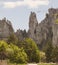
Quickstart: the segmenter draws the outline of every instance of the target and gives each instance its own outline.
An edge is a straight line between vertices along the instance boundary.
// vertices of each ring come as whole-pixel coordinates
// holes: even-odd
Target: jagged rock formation
[[[50,40],[54,46],[57,45],[58,45],[58,9],[55,9],[51,8],[48,10],[48,14],[47,12],[45,19],[42,21],[40,21],[42,22],[38,24],[37,17],[36,18],[36,13],[35,12],[31,12],[29,19],[29,29],[27,33],[26,30],[23,30],[23,31],[19,29],[19,31],[18,29],[16,33],[15,31],[15,34],[19,40],[22,40],[28,37],[33,39],[37,44],[38,46],[43,47],[47,42],[48,41]],[[3,39],[7,39],[9,36],[10,35],[14,32],[11,22],[7,20],[5,18],[1,20],[0,21],[0,40]]]
[[[58,22],[56,22],[56,19],[58,21],[58,9],[54,9],[52,8],[48,10],[50,12],[48,13],[47,13],[45,18],[42,22],[41,20],[41,24],[40,22],[39,25],[36,17],[36,14],[33,12],[32,11],[29,19],[29,31],[28,34],[29,32],[29,37],[33,39],[33,41],[34,39],[36,43],[41,46],[45,45],[48,40],[51,40],[53,45],[58,45]]]
[[[5,17],[4,19],[0,20],[0,40],[7,40],[8,37],[13,33],[14,33],[14,31],[11,23],[8,19],[7,21]]]
[[[18,40],[22,41],[23,40],[28,37],[28,32],[27,34],[26,30],[19,30],[21,29],[17,30],[17,32],[15,32],[16,37],[17,35]]]
[[[34,39],[35,39],[36,29],[38,25],[38,20],[37,22],[36,14],[33,12],[32,11],[29,19],[29,36]]]

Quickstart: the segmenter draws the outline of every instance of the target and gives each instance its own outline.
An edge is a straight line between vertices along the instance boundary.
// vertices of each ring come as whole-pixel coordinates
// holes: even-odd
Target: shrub
[[[8,44],[4,41],[0,41],[0,59],[3,60],[7,58],[6,49],[8,48]]]
[[[27,38],[22,42],[18,43],[18,44],[19,47],[23,47],[25,51],[28,56],[29,60],[29,62],[39,62],[40,59],[39,50],[36,44],[32,39],[28,38]]]
[[[23,49],[24,48],[21,49],[16,46],[17,45],[10,44],[8,50],[7,48],[8,59],[9,57],[10,61],[16,63],[14,62],[19,63],[26,63],[27,61],[27,55]]]

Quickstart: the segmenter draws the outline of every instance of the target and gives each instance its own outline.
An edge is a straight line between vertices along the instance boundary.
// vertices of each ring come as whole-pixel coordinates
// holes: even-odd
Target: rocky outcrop
[[[15,34],[19,40],[22,40],[28,37],[34,40],[37,44],[37,45],[41,47],[41,48],[46,45],[47,41],[49,41],[50,40],[54,46],[57,46],[58,44],[58,9],[49,8],[51,9],[48,10],[48,14],[47,12],[45,19],[40,22],[42,23],[38,23],[37,19],[36,14],[35,12],[31,12],[29,19],[29,29],[27,33],[26,30],[20,30],[20,29],[16,31],[18,32],[15,32]],[[7,21],[5,17],[4,19],[0,20],[0,40],[3,39],[7,39],[13,32],[14,34],[14,31],[11,23],[8,19]]]
[[[37,32],[36,33],[37,26],[38,28],[38,23],[36,15],[34,12],[31,12],[29,19],[29,30],[28,34],[29,32],[29,37],[35,40],[35,37],[37,36],[35,36]]]
[[[8,37],[13,33],[14,33],[14,31],[11,23],[8,19],[7,21],[5,17],[4,19],[0,20],[0,40],[7,40]]]
[[[20,30],[20,29],[16,31],[15,34],[17,36],[18,40],[22,41],[23,40],[28,37],[28,32],[27,34],[26,30]]]
[[[42,22],[41,20],[41,24],[40,22],[39,25],[36,17],[36,14],[33,12],[31,12],[29,20],[29,30],[28,34],[29,32],[29,37],[33,39],[33,41],[34,39],[36,43],[40,46],[41,46],[45,45],[48,40],[51,40],[53,45],[56,46],[54,45],[58,45],[58,22],[56,22],[56,19],[58,21],[58,9],[55,9],[51,8],[47,11],[49,12],[47,13],[45,18]]]

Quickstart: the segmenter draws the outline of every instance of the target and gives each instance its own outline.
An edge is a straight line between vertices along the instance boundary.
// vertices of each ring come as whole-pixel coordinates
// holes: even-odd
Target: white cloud
[[[23,0],[25,1],[21,1],[9,2],[3,2],[3,7],[6,8],[14,8],[20,6],[29,6],[31,8],[35,8],[41,5],[48,5],[49,4],[49,0]]]

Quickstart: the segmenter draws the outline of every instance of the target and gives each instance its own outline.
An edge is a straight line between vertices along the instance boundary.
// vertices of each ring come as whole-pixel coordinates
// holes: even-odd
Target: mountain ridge
[[[5,25],[5,24],[2,25],[5,26],[5,29],[3,29],[5,33],[7,33],[6,35],[4,34],[4,36],[6,36],[8,38],[8,37],[10,34],[9,34],[10,32],[13,33],[13,31],[19,40],[22,40],[28,37],[29,38],[33,39],[37,43],[38,46],[42,47],[45,46],[47,42],[48,41],[51,40],[52,43],[53,44],[53,46],[57,46],[58,45],[58,9],[56,8],[55,10],[54,8],[51,8],[48,10],[48,13],[46,13],[46,16],[45,19],[41,21],[41,23],[38,23],[37,17],[35,12],[31,12],[30,16],[29,16],[29,29],[27,33],[26,30],[21,30],[20,29],[15,32],[14,32],[11,22],[8,23],[9,25]],[[2,33],[0,33],[0,35],[2,35]],[[2,28],[0,29],[1,32]],[[4,23],[6,20],[4,20]],[[2,23],[0,24],[0,27]],[[0,38],[2,37],[0,36]],[[0,21],[1,22],[1,20]],[[9,25],[11,25],[9,26]],[[9,29],[9,28],[11,28]],[[7,30],[5,31],[5,30]],[[6,32],[6,31],[8,31]],[[7,29],[8,28],[8,29]]]

